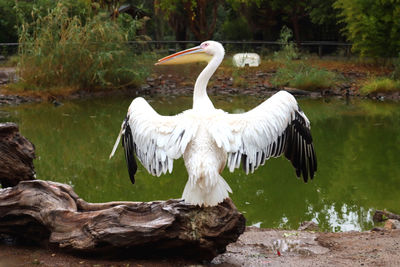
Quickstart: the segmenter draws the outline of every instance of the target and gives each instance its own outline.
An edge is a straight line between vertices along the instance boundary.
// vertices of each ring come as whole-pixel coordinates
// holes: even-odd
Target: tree
[[[181,14],[181,18],[187,18],[189,23],[189,27],[191,31],[197,40],[202,41],[212,38],[215,30],[217,18],[217,9],[220,4],[219,0],[212,1],[212,0],[167,0],[163,1],[160,1],[159,5],[162,10],[169,16],[173,15],[175,11],[181,13],[183,7],[183,12]]]
[[[400,0],[338,0],[334,3],[334,7],[338,9],[343,22],[345,23],[344,31],[349,41],[353,43],[352,51],[359,52],[362,57],[369,56],[374,58],[381,57],[385,58],[397,56],[400,50]]]
[[[166,1],[162,1],[156,0],[154,4],[155,6],[155,16],[159,17],[158,15],[163,12],[166,16],[169,24],[173,30],[175,35],[175,40],[179,41],[183,41],[187,40],[187,25],[189,24],[187,16],[185,15],[185,11],[184,6],[182,1],[170,0]],[[169,4],[166,3],[169,2]]]
[[[298,45],[301,40],[300,20],[305,17],[307,17],[309,13],[307,7],[311,4],[310,0],[235,0],[227,0],[235,8],[240,8],[243,10],[247,10],[246,18],[248,18],[249,23],[253,29],[260,26],[264,27],[268,27],[277,23],[281,20],[292,26],[295,40]]]
[[[14,6],[14,1],[0,0],[0,42],[16,42],[18,38],[16,28],[16,16],[15,12],[13,8]]]
[[[280,28],[278,16],[280,12],[273,10],[269,2],[270,1],[263,1],[255,0],[246,2],[242,0],[228,0],[228,3],[230,3],[235,11],[242,15],[246,19],[242,23],[246,22],[248,24],[246,28],[251,32],[253,39],[258,40],[263,40],[266,38],[275,38],[275,36],[271,36],[271,32],[279,32]],[[240,28],[244,28],[244,26],[238,27],[240,25],[234,25],[240,30]],[[277,30],[273,28],[277,26]],[[235,20],[237,21],[240,16]]]
[[[293,31],[295,40],[299,46],[301,40],[300,33],[300,20],[308,15],[307,8],[310,4],[310,0],[271,0],[271,5],[274,10],[282,12],[286,20],[292,24]]]
[[[307,6],[306,9],[309,15],[312,22],[313,23],[318,25],[329,24],[336,24],[337,22],[338,10],[333,7],[335,0],[310,0],[310,5]]]

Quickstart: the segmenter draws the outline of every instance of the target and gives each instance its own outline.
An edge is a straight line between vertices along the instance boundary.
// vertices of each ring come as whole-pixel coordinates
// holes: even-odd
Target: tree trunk
[[[299,18],[295,13],[292,18],[293,31],[295,40],[297,47],[300,47],[301,40],[300,37],[300,33]]]
[[[24,137],[20,135],[18,127],[15,123],[0,123],[0,182],[3,188],[17,185],[20,181],[27,180],[32,180],[35,176],[35,172],[33,164],[33,160],[35,157],[35,147],[31,142]]]
[[[231,200],[227,199],[217,206],[202,208],[198,206],[189,205],[180,200],[157,201],[151,202],[114,202],[94,204],[85,202],[67,185],[48,181],[34,180],[21,182],[14,188],[0,189],[0,234],[4,234],[19,237],[23,240],[28,240],[57,246],[75,251],[96,253],[109,256],[154,257],[175,257],[202,260],[212,260],[216,255],[225,252],[227,244],[236,241],[245,228],[245,218],[236,208]]]
[[[190,1],[185,2],[184,7],[188,16],[190,24],[190,28],[193,34],[195,35],[196,39],[202,42],[211,39],[214,33],[216,25],[217,13],[217,9],[219,4],[218,0],[214,1],[198,0],[195,5]],[[212,5],[212,10],[211,14],[206,12],[209,5]]]

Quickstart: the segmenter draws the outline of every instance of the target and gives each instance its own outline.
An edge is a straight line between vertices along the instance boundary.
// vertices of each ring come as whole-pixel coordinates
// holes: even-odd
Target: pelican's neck
[[[223,59],[223,54],[221,55],[216,54],[200,74],[197,79],[194,87],[193,100],[193,110],[204,111],[211,110],[215,109],[213,104],[207,94],[207,85],[209,80],[219,66]]]

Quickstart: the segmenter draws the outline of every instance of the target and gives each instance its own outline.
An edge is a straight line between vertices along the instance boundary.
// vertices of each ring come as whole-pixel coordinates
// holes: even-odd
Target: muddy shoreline
[[[216,257],[210,262],[198,262],[180,259],[134,259],[130,258],[114,259],[108,259],[106,255],[102,257],[96,256],[71,254],[55,248],[42,248],[26,246],[17,246],[0,242],[0,266],[30,266],[34,265],[45,266],[149,266],[186,266],[190,265],[205,266],[347,266],[400,266],[400,260],[400,230],[385,230],[362,232],[323,233],[319,232],[285,230],[267,229],[261,229],[247,226],[245,233],[240,236],[237,242],[229,245],[226,252]]]
[[[246,95],[254,96],[262,98],[267,98],[280,90],[285,90],[296,96],[315,98],[332,97],[347,98],[351,97],[367,99],[396,101],[400,101],[400,92],[375,93],[364,96],[358,93],[359,88],[357,85],[361,79],[364,79],[364,73],[350,72],[341,74],[348,77],[348,82],[344,83],[339,83],[333,88],[314,91],[309,91],[286,87],[281,88],[277,88],[271,85],[269,81],[275,72],[273,70],[266,72],[258,71],[245,74],[241,78],[245,80],[247,84],[236,86],[234,77],[224,74],[217,74],[211,78],[207,91],[210,96],[217,95],[223,96]],[[65,94],[49,93],[42,93],[38,92],[31,94],[25,92],[16,94],[8,90],[6,86],[0,87],[0,106],[11,105],[16,105],[35,102],[61,102],[67,100],[103,97],[118,95],[122,95],[129,96],[133,98],[137,96],[176,96],[183,95],[192,96],[195,79],[190,76],[181,76],[176,74],[177,70],[168,70],[162,69],[153,72],[139,88],[133,88],[117,90],[80,90]],[[199,71],[195,69],[194,72]]]

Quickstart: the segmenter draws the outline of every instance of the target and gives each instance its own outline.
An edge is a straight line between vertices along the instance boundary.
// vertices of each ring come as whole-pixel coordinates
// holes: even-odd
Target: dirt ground
[[[226,252],[218,256],[210,263],[201,263],[175,259],[149,260],[125,259],[102,259],[80,255],[80,256],[64,253],[58,250],[33,247],[18,247],[4,244],[0,244],[0,267],[27,266],[90,266],[94,267],[107,266],[216,266],[400,266],[400,229],[394,230],[363,232],[326,233],[269,229],[247,228],[245,232],[237,242],[229,245]]]

